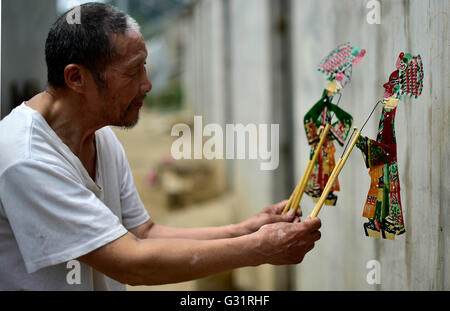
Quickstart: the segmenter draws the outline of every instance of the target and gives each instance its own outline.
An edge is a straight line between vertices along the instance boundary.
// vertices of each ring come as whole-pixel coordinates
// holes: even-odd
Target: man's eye
[[[129,72],[128,75],[132,77],[133,77],[139,74],[140,70],[141,69],[136,69],[134,70]]]

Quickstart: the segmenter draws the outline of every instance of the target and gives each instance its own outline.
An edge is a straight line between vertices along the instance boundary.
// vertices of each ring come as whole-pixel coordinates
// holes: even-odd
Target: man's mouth
[[[145,95],[139,99],[136,103],[135,105],[140,108],[141,107],[143,106],[143,102],[146,96]]]
[[[138,99],[140,100],[134,101],[132,102],[130,106],[130,110],[132,108],[141,108],[143,105],[143,99]]]

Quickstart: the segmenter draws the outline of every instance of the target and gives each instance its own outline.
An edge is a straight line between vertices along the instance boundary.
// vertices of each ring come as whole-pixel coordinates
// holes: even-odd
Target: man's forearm
[[[154,223],[147,233],[146,238],[155,239],[155,238],[172,239],[184,239],[205,240],[209,240],[231,238],[238,237],[245,234],[249,233],[239,224],[232,224],[224,226],[213,227],[193,228],[179,228],[171,227],[155,224]]]
[[[247,266],[254,266],[264,263],[264,257],[256,251],[257,241],[253,235],[248,235],[236,238],[212,240],[166,239],[138,239],[129,233],[116,242],[106,246],[90,255],[84,256],[81,260],[91,265],[98,270],[123,283],[134,285],[154,285],[187,281],[236,268]],[[111,261],[111,254],[117,259]],[[105,265],[107,261],[115,264]],[[109,260],[102,260],[106,255]]]
[[[258,254],[252,250],[251,244],[251,240],[248,236],[231,239],[225,239],[205,241],[193,240],[185,240],[181,241],[176,239],[162,240],[157,239],[153,240],[142,240],[139,242],[140,264],[136,267],[137,275],[142,278],[137,280],[140,284],[152,285],[186,281],[245,266],[252,266],[260,264]]]

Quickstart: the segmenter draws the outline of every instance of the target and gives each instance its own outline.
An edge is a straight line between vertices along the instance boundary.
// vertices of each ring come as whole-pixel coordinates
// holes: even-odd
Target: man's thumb
[[[294,209],[290,209],[288,212],[283,215],[283,219],[288,220],[288,221],[293,219],[295,215],[295,213]]]

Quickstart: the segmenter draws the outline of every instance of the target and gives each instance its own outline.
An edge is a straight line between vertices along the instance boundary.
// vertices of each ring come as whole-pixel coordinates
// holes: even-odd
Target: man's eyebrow
[[[147,57],[138,56],[132,59],[128,62],[127,63],[127,67],[134,67],[141,64],[142,63],[146,61]]]

